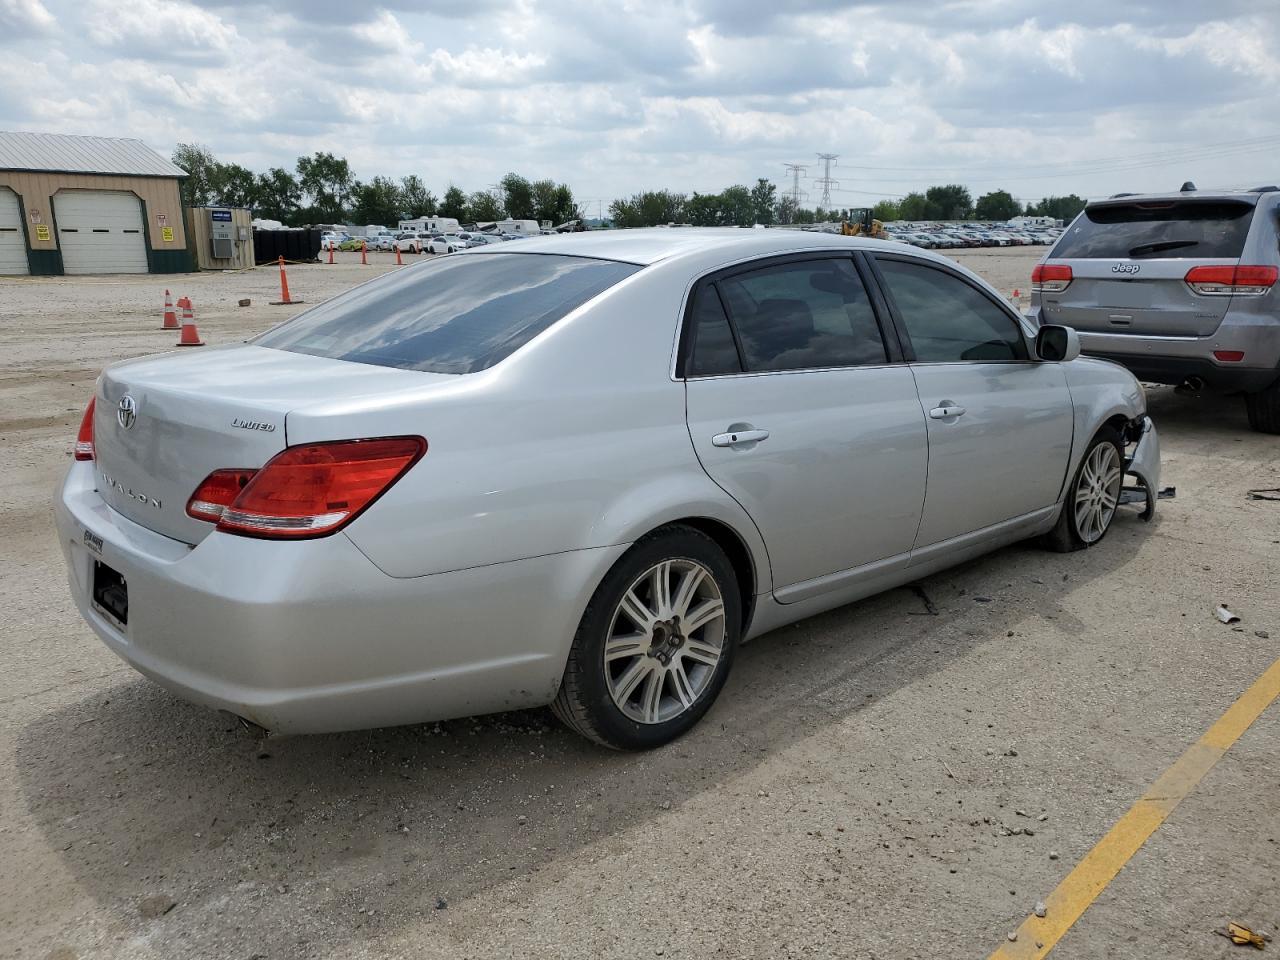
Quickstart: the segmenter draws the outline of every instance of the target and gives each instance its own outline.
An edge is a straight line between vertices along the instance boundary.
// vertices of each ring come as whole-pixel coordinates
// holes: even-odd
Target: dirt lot
[[[0,281],[0,530],[0,663],[0,955],[36,958],[553,957],[987,957],[1149,787],[1280,654],[1280,503],[1247,499],[1247,489],[1280,486],[1277,439],[1248,432],[1239,401],[1150,393],[1164,445],[1164,482],[1178,488],[1149,526],[1126,514],[1097,549],[1063,557],[1022,544],[924,582],[938,615],[905,588],[771,634],[744,648],[723,697],[699,729],[672,747],[642,756],[604,752],[563,731],[544,711],[334,736],[256,739],[226,717],[184,704],[132,673],[92,636],[69,602],[48,506],[94,378],[105,362],[168,348],[175,336],[158,331],[164,286],[194,299],[202,336],[213,344],[243,338],[285,317],[274,268],[226,275]],[[1239,950],[1211,931],[1232,919],[1273,932],[1280,926],[1280,707],[1269,707],[1145,845],[1055,948],[1054,957],[1227,957]],[[293,295],[314,302],[391,266],[385,253],[374,267],[343,263],[290,268]],[[960,254],[1004,291],[1024,287],[1037,250]],[[1238,630],[1212,618],[1219,601],[1243,616]]]

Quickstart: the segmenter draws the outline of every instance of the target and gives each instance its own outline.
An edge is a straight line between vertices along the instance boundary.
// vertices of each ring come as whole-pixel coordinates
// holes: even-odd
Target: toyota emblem
[[[122,428],[127,430],[132,428],[136,420],[136,402],[132,397],[126,394],[120,400],[118,404],[117,415],[118,422]]]

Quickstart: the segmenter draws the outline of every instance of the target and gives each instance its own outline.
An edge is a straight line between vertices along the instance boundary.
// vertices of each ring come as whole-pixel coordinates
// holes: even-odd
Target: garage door
[[[17,196],[13,191],[6,188],[0,188],[0,275],[28,274],[29,270],[27,253],[21,218],[21,213]]]
[[[53,200],[64,270],[68,274],[147,273],[148,268],[141,202],[133,193],[114,191],[66,191],[57,194]]]

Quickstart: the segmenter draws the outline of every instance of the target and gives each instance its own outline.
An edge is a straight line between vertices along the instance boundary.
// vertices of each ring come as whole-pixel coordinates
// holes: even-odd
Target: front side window
[[[887,363],[886,349],[866,291],[850,259],[832,258],[781,263],[726,278],[717,283],[741,341],[747,371],[770,371],[855,366]]]
[[[639,270],[635,264],[571,256],[549,255],[487,254],[482,256],[452,257],[400,271],[352,289],[251,341],[261,346],[334,359],[428,372],[462,374],[483,370],[501,361],[573,310]]]
[[[991,362],[1028,360],[1028,353],[1024,338],[1014,318],[974,287],[957,277],[928,265],[878,258],[879,268],[900,315],[917,362]]]

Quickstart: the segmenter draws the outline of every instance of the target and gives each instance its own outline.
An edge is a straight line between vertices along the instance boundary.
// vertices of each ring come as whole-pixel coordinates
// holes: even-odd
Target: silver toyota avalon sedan
[[[743,640],[1036,535],[1058,551],[1090,547],[1104,537],[1128,486],[1154,510],[1160,455],[1140,384],[1119,365],[1078,357],[1078,337],[1066,326],[1030,327],[990,285],[945,258],[897,243],[774,230],[655,229],[554,236],[449,255],[369,281],[243,344],[115,363],[99,377],[55,511],[76,604],[103,642],[142,673],[187,699],[230,711],[275,732],[320,732],[425,721],[550,704],[570,727],[613,748],[655,747],[689,730],[713,704]]]

